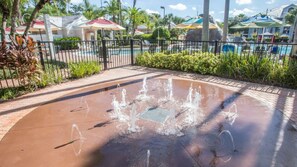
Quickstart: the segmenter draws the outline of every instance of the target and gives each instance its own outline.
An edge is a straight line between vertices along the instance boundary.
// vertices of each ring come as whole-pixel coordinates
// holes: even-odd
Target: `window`
[[[295,9],[291,7],[291,8],[288,9],[288,13],[292,11],[293,10]]]
[[[291,27],[284,27],[283,32],[283,34],[289,34],[290,28]]]

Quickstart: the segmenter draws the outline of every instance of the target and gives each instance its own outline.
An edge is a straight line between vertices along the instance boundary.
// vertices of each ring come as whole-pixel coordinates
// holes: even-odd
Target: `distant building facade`
[[[265,28],[265,32],[264,33],[262,28],[259,29],[251,28],[245,31],[243,35],[248,37],[251,38],[255,33],[259,34],[268,33],[273,34],[277,33],[281,36],[285,36],[289,37],[289,38],[293,36],[293,26],[286,23],[285,17],[290,11],[295,9],[297,6],[297,5],[293,4],[289,4],[291,5],[284,5],[278,8],[276,8],[269,10],[268,11],[267,15],[279,20],[283,22],[283,26],[281,27],[269,27]]]

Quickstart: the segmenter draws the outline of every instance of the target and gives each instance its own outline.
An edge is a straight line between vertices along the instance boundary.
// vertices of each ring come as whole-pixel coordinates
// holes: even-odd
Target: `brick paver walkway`
[[[99,84],[104,82],[125,80],[126,79],[139,79],[148,76],[164,77],[171,75],[175,78],[179,79],[194,80],[225,88],[230,90],[237,91],[243,94],[251,96],[266,104],[270,107],[272,111],[282,111],[285,115],[284,119],[290,119],[295,122],[297,122],[297,100],[296,96],[297,90],[288,89],[256,84],[209,76],[205,76],[194,74],[164,70],[151,69],[136,66],[132,67],[127,67],[109,70],[97,75],[87,78],[73,81],[53,86],[25,95],[13,100],[6,102],[0,104],[0,142],[3,137],[9,130],[12,126],[26,115],[39,106],[45,103],[72,92]]]

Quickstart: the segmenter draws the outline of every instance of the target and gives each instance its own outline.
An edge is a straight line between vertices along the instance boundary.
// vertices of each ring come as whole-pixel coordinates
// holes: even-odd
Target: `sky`
[[[199,14],[203,13],[203,0],[137,0],[137,7],[147,11],[149,13],[159,13],[163,17],[163,9],[159,8],[164,5],[166,14],[171,13],[178,16],[182,17],[191,16],[191,17],[196,16],[198,12]],[[230,12],[229,10],[230,17],[235,16],[242,13],[249,16],[260,13],[265,13],[267,9],[270,10],[279,7],[283,5],[290,4],[294,3],[297,4],[297,0],[230,0]],[[224,15],[224,10],[225,0],[210,0],[210,14],[218,21],[223,21]],[[133,0],[121,0],[125,5],[132,6]],[[100,0],[90,0],[91,3],[100,6],[101,4]],[[72,0],[72,3],[78,3],[83,0]],[[106,0],[102,0],[103,2]]]

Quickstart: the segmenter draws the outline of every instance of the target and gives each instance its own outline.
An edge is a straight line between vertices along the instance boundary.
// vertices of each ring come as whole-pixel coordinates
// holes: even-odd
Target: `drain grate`
[[[152,108],[147,110],[141,114],[141,118],[145,120],[153,121],[159,123],[164,123],[166,119],[170,114],[170,111],[166,110],[167,109],[157,108],[153,108],[152,110]]]

